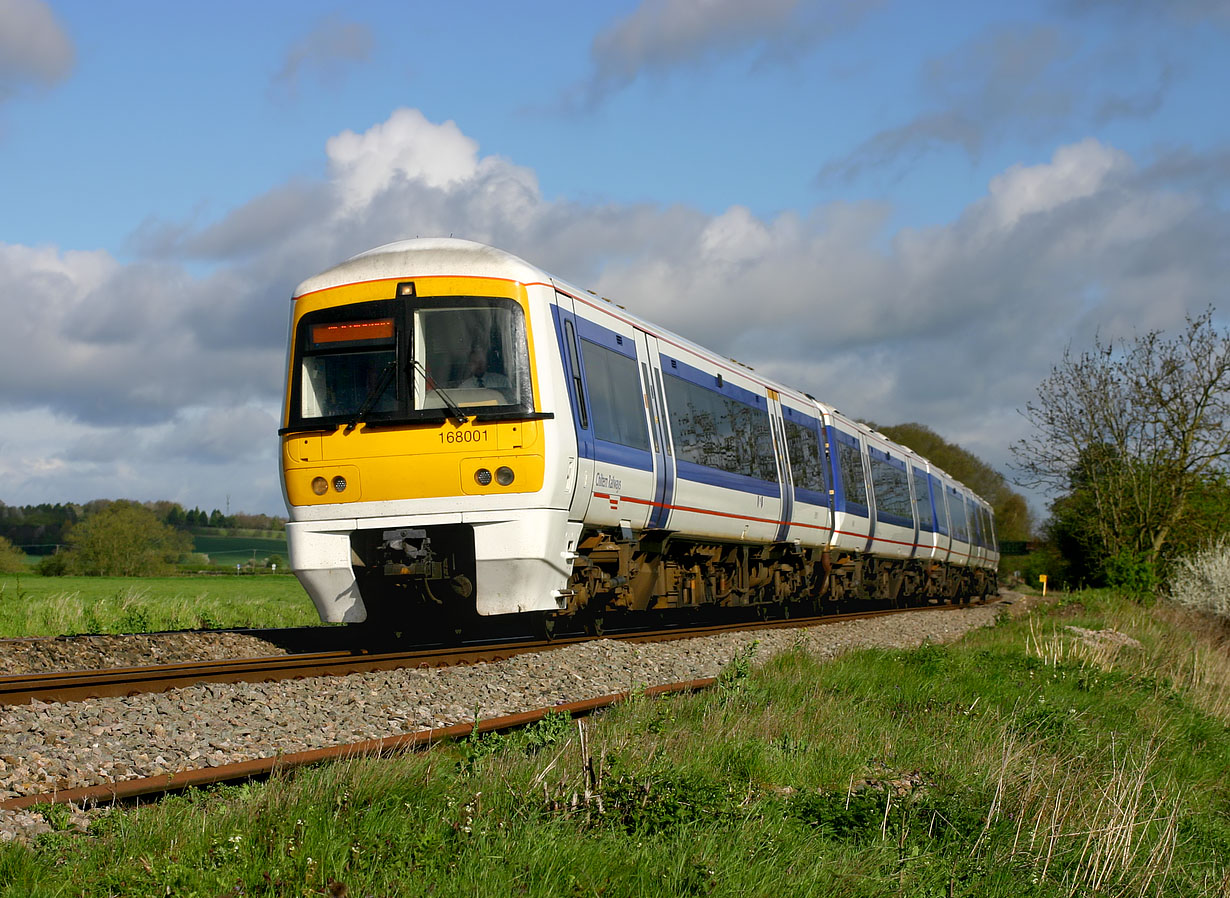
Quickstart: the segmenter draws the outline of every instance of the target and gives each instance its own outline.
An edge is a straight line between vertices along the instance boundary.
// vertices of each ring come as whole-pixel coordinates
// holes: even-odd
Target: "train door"
[[[794,489],[789,462],[788,450],[784,433],[784,425],[779,393],[775,390],[769,389],[769,419],[781,487],[780,521],[774,539],[777,543],[787,541],[793,512],[794,498]]]
[[[826,422],[829,453],[832,467],[834,526],[831,546],[835,549],[860,552],[870,551],[874,528],[874,513],[865,473],[866,464],[862,441],[854,423],[832,412]]]
[[[928,474],[936,515],[936,541],[937,551],[935,556],[938,560],[947,562],[951,559],[952,539],[950,518],[944,481],[934,474]]]
[[[650,509],[647,524],[648,529],[664,530],[668,528],[675,487],[675,461],[669,424],[666,413],[664,385],[662,379],[660,353],[657,339],[651,334],[638,329],[637,334],[642,380],[650,417],[650,429],[653,448],[654,482],[653,504]]]
[[[556,304],[553,309],[571,410],[576,436],[577,456],[568,463],[577,465],[574,491],[570,501],[569,520],[583,521],[592,495],[594,470],[594,457],[593,430],[584,385],[584,373],[581,365],[580,346],[572,296],[556,291]]]
[[[625,321],[578,303],[571,330],[565,321],[564,331],[567,338],[575,337],[576,362],[582,377],[574,384],[587,409],[585,442],[592,464],[592,485],[587,496],[574,496],[573,509],[584,508],[583,519],[585,524],[634,532],[645,529],[653,503],[655,477],[653,443],[650,430],[649,399],[642,385],[641,358],[637,329]]]

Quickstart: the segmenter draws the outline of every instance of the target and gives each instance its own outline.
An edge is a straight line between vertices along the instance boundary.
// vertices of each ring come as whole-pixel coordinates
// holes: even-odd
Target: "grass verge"
[[[282,574],[186,576],[153,578],[55,577],[28,575],[0,575],[0,637],[72,635],[79,633],[127,633],[205,627],[274,627],[310,625],[320,623],[311,601],[294,576]]]
[[[520,735],[479,737],[420,756],[340,763],[254,785],[192,793],[133,811],[113,811],[95,821],[88,835],[56,833],[0,851],[0,895],[640,895],[1035,896],[1107,895],[1220,896],[1230,895],[1230,668],[1224,645],[1200,620],[1166,608],[1142,608],[1104,593],[1086,593],[1042,613],[973,634],[958,645],[902,651],[863,650],[824,664],[797,649],[754,666],[736,658],[714,691],[654,701],[639,698],[598,718],[577,723],[553,716]]]

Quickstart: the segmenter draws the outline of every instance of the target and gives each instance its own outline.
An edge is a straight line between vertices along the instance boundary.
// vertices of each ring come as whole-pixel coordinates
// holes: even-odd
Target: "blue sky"
[[[408,236],[452,233],[500,246],[859,417],[885,423],[920,420],[1007,471],[1012,441],[1028,437],[1018,413],[1068,345],[1179,324],[1225,296],[1230,266],[1226,178],[1230,173],[1230,2],[1072,0],[1021,4],[679,0],[605,3],[172,3],[0,0],[0,338],[0,501],[16,504],[124,497],[279,513],[275,444],[289,293],[301,279],[367,247]]]

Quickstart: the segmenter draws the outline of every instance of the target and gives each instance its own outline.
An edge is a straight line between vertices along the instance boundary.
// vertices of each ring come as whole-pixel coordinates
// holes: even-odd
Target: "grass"
[[[320,623],[310,599],[293,576],[284,574],[180,576],[157,578],[44,577],[33,573],[24,575],[0,575],[0,637],[69,635],[79,633],[145,632],[202,627],[270,627],[310,625]]]
[[[978,632],[956,645],[903,651],[863,650],[825,664],[797,649],[752,666],[747,656],[733,662],[714,691],[657,701],[639,698],[601,717],[578,723],[552,716],[524,734],[479,737],[424,755],[333,764],[257,784],[193,793],[134,810],[112,811],[97,819],[86,837],[59,831],[26,845],[0,845],[0,895],[425,895],[638,896],[642,895],[1177,896],[1230,896],[1230,667],[1221,638],[1199,619],[1165,607],[1143,608],[1105,593],[1085,593],[1040,615]],[[1120,630],[1137,643],[1092,640],[1068,627]]]

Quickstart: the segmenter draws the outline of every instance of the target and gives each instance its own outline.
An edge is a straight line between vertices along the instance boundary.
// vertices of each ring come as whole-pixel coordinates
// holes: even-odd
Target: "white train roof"
[[[294,291],[294,298],[317,291],[343,285],[378,280],[437,275],[497,277],[526,283],[545,282],[549,280],[547,273],[511,253],[483,244],[463,239],[434,237],[402,240],[368,250],[303,281]]]

